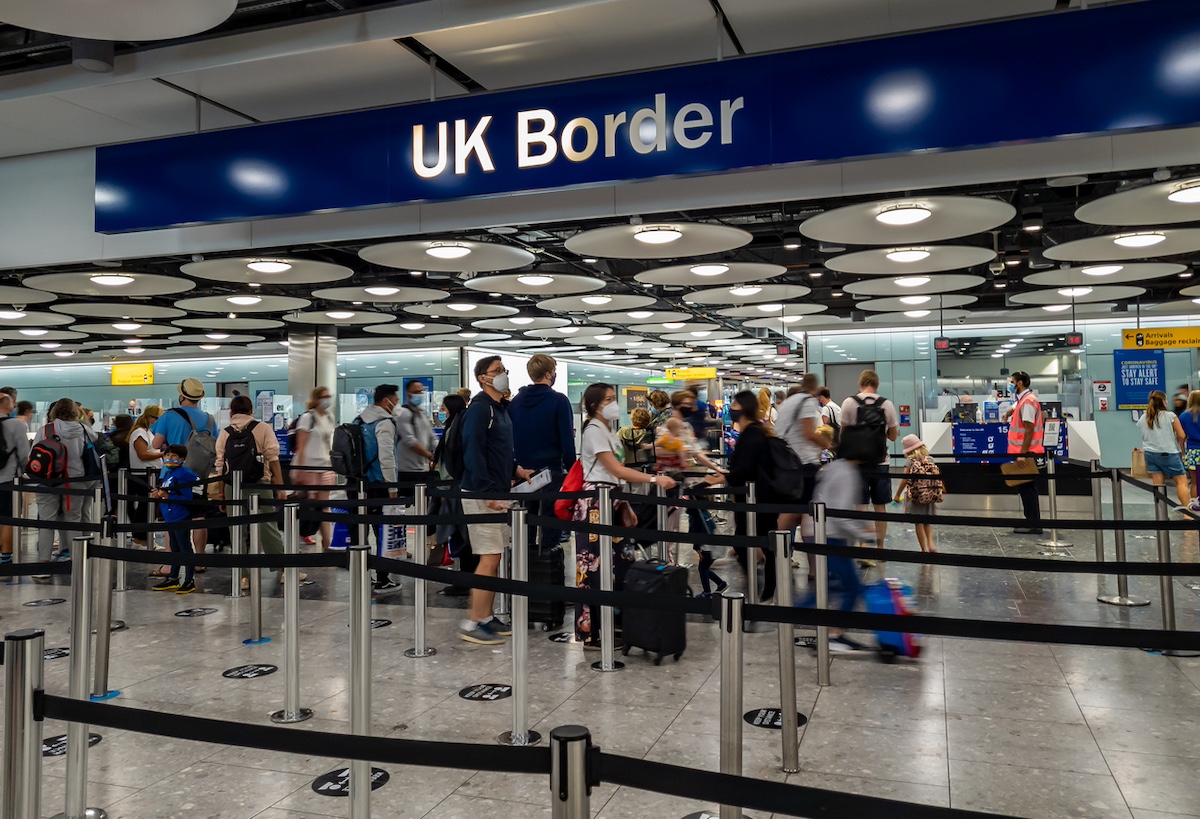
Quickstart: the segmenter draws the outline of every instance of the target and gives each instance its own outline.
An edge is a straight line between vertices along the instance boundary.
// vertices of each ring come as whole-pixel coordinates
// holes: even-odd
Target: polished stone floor
[[[798,704],[811,721],[801,731],[801,774],[782,774],[778,732],[745,726],[743,771],[750,776],[908,801],[1033,817],[1200,817],[1200,659],[1169,658],[1145,651],[928,638],[921,659],[884,666],[869,653],[835,654],[829,688],[817,687],[814,654],[797,649]],[[199,579],[204,593],[181,597],[153,592],[130,569],[133,590],[115,595],[114,615],[129,627],[112,635],[112,686],[123,693],[113,704],[268,724],[268,713],[282,707],[283,672],[252,680],[226,680],[220,672],[245,663],[283,663],[278,631],[283,608],[273,579],[263,609],[273,643],[246,648],[247,603],[226,598],[230,574],[215,569]],[[530,631],[530,720],[543,734],[558,724],[583,723],[606,750],[706,770],[717,770],[719,681],[716,627],[695,617],[685,658],[656,667],[635,654],[619,674],[598,674],[589,667],[598,656]],[[299,819],[348,815],[347,801],[313,792],[313,778],[342,766],[342,760],[263,752],[99,729],[104,739],[90,752],[89,801],[116,819],[216,818]],[[393,622],[374,631],[373,733],[380,736],[489,743],[510,726],[510,700],[469,703],[456,694],[471,683],[510,681],[509,647],[472,646],[453,636],[461,599],[434,595],[428,631],[437,656],[416,661],[402,654],[412,643],[411,589],[407,586],[376,601],[375,616]],[[1094,596],[1116,590],[1112,578],[892,565],[871,569],[867,579],[897,575],[914,584],[923,611],[957,617],[1158,628],[1161,621],[1158,579],[1131,579],[1131,590],[1154,601],[1147,608],[1121,609],[1097,604]],[[393,768],[390,781],[372,797],[376,816],[483,819],[550,815],[546,778],[438,769]],[[294,728],[349,732],[346,575],[331,569],[311,571],[313,583],[302,588],[302,703],[317,715]],[[58,579],[0,587],[0,616],[6,629],[45,628],[48,648],[67,645],[68,606],[26,607],[24,602],[68,595]],[[592,794],[596,817],[679,817],[716,806],[604,784]],[[779,705],[776,637],[774,631],[746,635],[745,709]],[[1036,555],[1036,538],[1011,535],[1006,528],[938,529],[939,549],[987,554]],[[1197,578],[1179,578],[1173,585],[1180,629],[1200,628]],[[45,759],[42,812],[48,817],[62,809],[64,758]],[[1174,560],[1198,560],[1197,535],[1190,532],[1173,535]],[[46,664],[47,689],[66,693],[68,659]],[[1067,536],[1077,559],[1094,558],[1093,535],[1085,531]],[[893,526],[888,545],[916,549],[911,527]],[[1130,537],[1130,559],[1150,559],[1155,541]],[[722,558],[715,569],[738,585],[743,582],[734,560]],[[218,609],[209,616],[185,620],[173,612],[203,606]],[[1149,507],[1130,504],[1129,517],[1149,518]],[[65,733],[64,724],[47,721],[45,736]]]

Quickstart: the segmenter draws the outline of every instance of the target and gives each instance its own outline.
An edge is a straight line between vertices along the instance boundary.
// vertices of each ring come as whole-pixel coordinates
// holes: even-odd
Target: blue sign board
[[[625,75],[98,148],[96,159],[96,231],[107,233],[589,185],[685,174],[709,174],[743,168],[989,145],[1136,129],[1179,127],[1200,122],[1200,4],[1190,0],[1150,0],[1130,4]],[[1053,81],[1054,94],[1030,93],[1031,71]],[[1015,43],[1023,54],[1037,54],[1036,67],[1012,56]]]
[[[1007,455],[1007,438],[1009,425],[1005,423],[986,423],[982,424],[956,424],[952,426],[953,449],[954,455],[973,456],[970,462],[990,462],[985,456],[1000,455]],[[1067,427],[1063,425],[1057,445],[1050,448],[1057,456],[1066,457],[1068,452]],[[996,460],[1010,460],[1007,458],[999,458]]]
[[[1145,409],[1148,403],[1148,394],[1155,390],[1165,391],[1166,378],[1165,369],[1165,355],[1163,350],[1115,350],[1113,353],[1115,398],[1117,410],[1126,410]]]

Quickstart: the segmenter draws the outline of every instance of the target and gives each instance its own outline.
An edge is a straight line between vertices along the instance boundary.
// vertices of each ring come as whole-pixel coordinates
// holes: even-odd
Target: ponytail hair
[[[1166,397],[1164,393],[1158,389],[1149,394],[1146,418],[1148,428],[1157,428],[1158,414],[1167,410]]]

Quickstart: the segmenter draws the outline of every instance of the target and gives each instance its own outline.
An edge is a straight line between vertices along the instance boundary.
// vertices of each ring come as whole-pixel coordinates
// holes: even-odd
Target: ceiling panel
[[[279,120],[429,99],[429,70],[427,64],[400,45],[389,39],[173,75],[167,79],[185,88],[262,120]],[[437,88],[439,98],[465,93],[459,85],[439,74]]]
[[[716,56],[717,31],[714,13],[708,0],[615,0],[606,3],[590,4],[532,16],[420,34],[417,39],[489,89],[542,84],[568,79],[640,70],[681,63],[713,60]],[[725,56],[737,54],[728,38],[723,36]]]
[[[54,95],[59,99],[122,121],[142,129],[146,137],[194,132],[196,127],[194,99],[187,94],[150,80],[145,80],[64,92]],[[247,120],[209,105],[201,105],[201,130],[209,130],[247,124]]]

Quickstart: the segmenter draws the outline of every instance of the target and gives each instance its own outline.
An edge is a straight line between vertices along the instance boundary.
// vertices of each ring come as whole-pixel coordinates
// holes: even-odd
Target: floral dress
[[[583,589],[599,589],[601,584],[599,541],[601,536],[593,532],[576,532],[576,587]],[[599,607],[577,602],[575,609],[575,635],[577,640],[597,645],[600,639]],[[632,541],[623,540],[613,543],[614,590],[623,590],[625,574],[636,558]],[[585,497],[577,499],[573,511],[572,520],[596,525],[600,524],[599,509],[596,497]],[[585,482],[582,487],[586,491],[595,490],[601,483]]]

